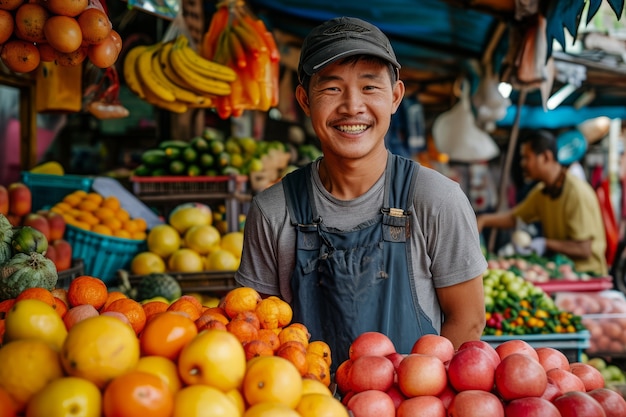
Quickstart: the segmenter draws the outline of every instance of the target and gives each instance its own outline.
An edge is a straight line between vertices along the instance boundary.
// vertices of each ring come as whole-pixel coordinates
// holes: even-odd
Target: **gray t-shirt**
[[[433,169],[421,166],[417,179],[411,221],[412,237],[410,241],[414,275],[414,283],[421,307],[432,320],[437,332],[441,327],[441,313],[435,289],[464,282],[485,272],[487,264],[480,246],[475,214],[466,196],[458,184]],[[296,230],[290,223],[282,183],[278,182],[254,197],[246,218],[244,246],[240,267],[235,276],[238,284],[251,287],[263,294],[279,296],[289,302],[292,298],[290,279],[295,263]],[[348,230],[376,216],[383,205],[384,185],[384,174],[364,195],[352,200],[340,200],[331,195],[323,186],[319,177],[317,160],[311,170],[315,203],[326,226],[344,230]]]

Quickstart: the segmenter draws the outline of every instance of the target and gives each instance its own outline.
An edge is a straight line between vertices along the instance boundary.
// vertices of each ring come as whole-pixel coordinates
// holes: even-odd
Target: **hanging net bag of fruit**
[[[201,43],[199,53],[205,58],[230,67],[236,72],[238,77],[231,85],[232,90],[230,95],[218,97],[216,101],[216,109],[220,118],[225,119],[231,116],[240,116],[244,110],[255,110],[266,111],[278,104],[278,84],[280,55],[273,36],[262,20],[254,16],[242,0],[226,0],[219,3]]]

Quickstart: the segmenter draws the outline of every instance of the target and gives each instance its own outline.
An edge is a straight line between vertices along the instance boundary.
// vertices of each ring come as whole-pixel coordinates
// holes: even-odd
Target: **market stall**
[[[129,174],[120,180],[99,173],[92,175],[69,174],[57,165],[38,165],[34,158],[33,91],[38,86],[26,77],[0,77],[22,91],[21,161],[24,168],[19,182],[0,186],[0,404],[3,417],[35,417],[67,412],[70,403],[91,417],[148,414],[156,416],[349,416],[405,416],[429,409],[433,415],[454,415],[464,409],[489,416],[522,415],[529,407],[546,416],[555,410],[568,416],[584,404],[600,413],[626,414],[626,401],[620,392],[626,380],[618,361],[624,354],[623,323],[626,306],[623,295],[612,291],[612,277],[591,277],[573,270],[567,260],[497,258],[485,252],[490,265],[483,278],[486,312],[483,337],[455,348],[448,339],[431,333],[418,338],[410,351],[398,351],[387,335],[367,331],[354,339],[340,363],[325,340],[314,340],[305,325],[294,320],[294,308],[279,297],[266,297],[250,287],[238,287],[233,279],[242,253],[247,206],[253,195],[321,154],[295,119],[290,121],[288,140],[265,138],[258,131],[269,132],[267,113],[279,110],[286,115],[294,109],[280,100],[292,85],[284,76],[299,33],[281,34],[295,22],[277,21],[289,11],[274,1],[222,2],[207,12],[200,30],[171,9],[148,11],[162,25],[171,25],[156,39],[134,43],[122,52],[123,39],[104,7],[85,2],[84,10],[100,10],[102,35],[66,48],[62,43],[28,40],[44,62],[45,46],[53,48],[54,60],[103,70],[88,92],[87,114],[101,122],[122,119],[135,110],[121,101],[120,91],[167,117],[205,111],[200,128],[186,136],[170,136],[157,129],[156,144],[140,150]],[[488,60],[503,41],[504,27],[495,20],[510,21],[515,2],[430,2],[423,5],[461,17],[475,15],[474,26],[497,27],[498,37],[488,32],[469,59]],[[37,5],[47,18],[80,27],[80,15],[53,8]],[[447,81],[456,86],[468,51],[430,61],[435,68],[448,58],[456,61]],[[396,28],[386,27],[400,42],[399,52],[406,54],[412,38],[400,36]],[[411,68],[411,59],[404,71],[413,82],[428,70]],[[572,11],[558,1],[550,16],[561,11],[567,24]],[[206,125],[207,120],[228,122],[229,130]],[[325,16],[320,11],[302,19],[311,23]],[[151,3],[129,4],[144,14]],[[0,9],[13,17],[20,7]],[[5,42],[28,42],[17,34]],[[20,69],[9,60],[4,61],[10,72]],[[442,107],[441,100],[429,109],[436,114]],[[443,91],[444,101],[451,102],[451,91]],[[429,45],[428,55],[436,55],[437,46]],[[271,16],[274,9],[283,8],[284,14]],[[424,101],[433,91],[421,91]],[[93,52],[106,46],[108,54]]]

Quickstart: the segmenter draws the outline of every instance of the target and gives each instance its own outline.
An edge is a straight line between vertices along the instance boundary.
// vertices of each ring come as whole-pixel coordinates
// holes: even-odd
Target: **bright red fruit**
[[[412,354],[408,354],[400,364],[396,372],[398,385],[403,394],[408,397],[413,397],[421,395],[430,395],[437,396],[444,390],[448,382],[445,366],[438,357],[432,355]]]
[[[354,360],[348,374],[350,389],[356,393],[368,390],[375,390],[386,391],[393,385],[395,374],[395,369],[393,363],[385,357],[381,356],[372,356],[367,355],[361,356]]]
[[[576,391],[570,391],[572,392],[567,392],[561,396],[556,398],[553,403],[559,411],[562,417],[606,417],[606,414],[600,403],[593,397],[584,392]]]
[[[45,236],[47,241],[50,242],[50,226],[47,219],[44,215],[36,213],[27,213],[22,220],[22,226],[29,226],[41,232]]]
[[[537,353],[539,362],[544,368],[547,371],[553,368],[560,368],[565,370],[569,370],[570,365],[568,360],[565,354],[557,349],[550,347],[540,347],[535,349]]]
[[[353,417],[395,417],[396,413],[396,409],[393,400],[384,392],[376,390],[370,390],[354,394],[347,403],[347,409],[352,412]]]
[[[502,359],[495,371],[495,382],[496,390],[504,400],[509,401],[517,398],[528,397],[540,397],[544,392],[547,386],[547,375],[540,363],[527,355],[522,353],[512,353]]]
[[[393,384],[386,392],[390,397],[393,401],[396,408],[397,409],[398,407],[403,401],[407,399],[396,384]]]
[[[351,344],[349,350],[349,359],[354,360],[361,356],[369,355],[372,356],[386,356],[396,351],[394,344],[389,337],[382,333],[378,332],[364,332],[355,338]]]
[[[425,334],[418,339],[414,344],[410,352],[410,353],[427,354],[437,356],[444,363],[451,359],[455,352],[454,346],[450,340],[443,336],[435,334]]]
[[[492,393],[480,390],[469,390],[458,393],[451,402],[448,408],[448,417],[504,417],[504,407],[500,399]]]
[[[23,183],[15,182],[9,185],[7,189],[9,197],[9,213],[18,216],[24,216],[32,211],[32,194],[30,188]]]
[[[448,364],[448,379],[453,388],[457,391],[462,391],[476,389],[487,391],[493,390],[495,375],[495,368],[492,361],[484,350],[477,347],[469,347],[456,352]]]
[[[351,367],[353,362],[348,359],[341,363],[338,367],[335,373],[335,382],[340,393],[345,395],[347,392],[351,391],[349,380],[349,371]]]
[[[538,361],[539,360],[538,355],[535,349],[527,342],[521,339],[510,339],[498,345],[495,349],[499,356],[501,360],[507,356],[514,353],[521,353],[526,354],[532,358]]]
[[[551,402],[556,398],[562,395],[564,393],[563,392],[552,378],[548,377],[547,380],[548,380],[546,388],[544,392],[541,396],[541,398],[543,398]]]
[[[505,407],[505,415],[508,417],[561,417],[560,413],[556,406],[546,399],[539,397],[525,397],[509,401]]]
[[[438,397],[432,396],[420,396],[416,397],[410,398],[402,402],[398,408],[397,407],[396,417],[412,417],[416,416],[429,417],[446,417],[446,410],[442,402]]]
[[[626,399],[618,393],[608,388],[597,388],[586,393],[599,402],[604,410],[607,417],[621,417],[626,416]]]
[[[570,365],[570,372],[579,377],[582,381],[586,392],[593,390],[597,388],[603,388],[605,385],[605,381],[603,376],[600,371],[591,365],[585,363],[579,362],[575,362]]]
[[[494,347],[487,342],[482,340],[471,340],[465,342],[460,345],[458,349],[459,351],[469,347],[477,347],[484,350],[489,356],[494,364],[494,369],[500,362],[500,357]]]
[[[584,384],[580,378],[574,374],[569,371],[562,370],[562,369],[555,368],[550,370],[546,373],[549,378],[551,378],[558,387],[562,393],[566,393],[571,391],[575,391],[586,392]]]

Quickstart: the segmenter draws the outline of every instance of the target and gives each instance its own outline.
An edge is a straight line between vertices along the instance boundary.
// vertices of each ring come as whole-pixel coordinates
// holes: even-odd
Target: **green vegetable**
[[[0,267],[0,300],[15,298],[25,289],[33,287],[41,287],[50,290],[54,289],[58,280],[58,275],[54,263],[43,255],[37,252],[32,252],[28,254],[24,253],[17,253],[6,263]]]
[[[0,214],[0,265],[4,263],[10,259],[12,255],[12,249],[11,242],[13,234],[13,228],[10,222],[4,215]]]
[[[143,152],[141,156],[141,162],[148,167],[153,168],[158,168],[164,166],[168,161],[168,157],[163,149],[151,149]]]
[[[37,252],[41,254],[45,254],[48,248],[48,241],[44,234],[35,228],[28,226],[22,226],[15,230],[11,242],[13,253],[22,253],[29,254],[32,252]]]
[[[178,281],[172,276],[168,274],[162,274],[154,273],[142,277],[136,289],[137,290],[135,298],[140,301],[150,299],[159,296],[166,298],[168,301],[172,301],[178,298],[182,295],[182,290]]]

